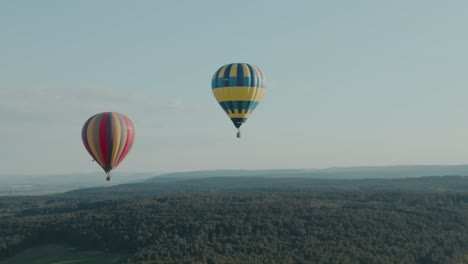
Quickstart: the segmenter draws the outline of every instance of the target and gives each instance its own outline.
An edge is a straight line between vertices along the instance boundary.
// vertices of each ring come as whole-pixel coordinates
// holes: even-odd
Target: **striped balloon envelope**
[[[240,138],[240,128],[243,123],[244,124],[261,101],[264,95],[266,86],[266,82],[264,74],[256,66],[245,63],[231,63],[223,66],[216,71],[212,78],[212,91],[216,99],[222,108],[229,117],[238,130],[237,137]]]
[[[108,182],[110,179],[110,171],[114,169],[119,165],[129,152],[131,149],[135,140],[135,129],[132,122],[129,118],[122,114],[114,112],[103,112],[90,117],[85,123],[82,129],[82,140],[85,147],[88,152],[92,157],[103,169],[106,173]]]

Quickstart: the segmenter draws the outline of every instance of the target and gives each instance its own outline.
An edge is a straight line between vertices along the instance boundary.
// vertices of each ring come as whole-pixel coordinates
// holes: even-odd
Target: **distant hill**
[[[297,177],[304,178],[327,179],[379,179],[406,178],[430,176],[459,175],[468,175],[468,165],[408,165],[406,166],[371,166],[349,167],[336,167],[321,169],[301,169],[261,170],[221,170],[203,171],[181,172],[164,174],[148,179],[147,182],[154,182],[158,183],[165,182],[170,182],[189,179],[220,177],[249,177],[256,176],[282,178]]]
[[[149,182],[130,184],[125,184],[104,188],[90,188],[71,191],[64,194],[69,196],[80,195],[100,197],[111,196],[139,196],[178,193],[211,192],[324,192],[340,190],[356,191],[357,190],[387,190],[404,191],[443,192],[447,191],[464,192],[468,191],[468,176],[438,176],[414,178],[382,179],[324,179],[302,178],[293,177],[287,178],[277,178],[269,177],[253,176],[251,177],[216,177],[208,178],[188,179],[172,182],[160,182],[162,183]]]
[[[182,172],[178,172],[163,174],[156,176],[146,180],[146,182],[154,182],[158,183],[165,182],[171,182],[190,179],[208,178],[217,177],[250,177],[254,176],[273,177],[289,177],[304,174],[308,170],[300,169],[279,169],[277,170],[216,170],[198,171]]]
[[[170,183],[182,183],[175,190],[187,190],[192,183],[198,186],[203,183],[202,179],[210,179],[209,183],[215,178],[230,178],[235,179],[231,184],[235,185],[242,178],[257,178],[306,179],[339,180],[364,179],[394,179],[415,178],[431,176],[460,175],[458,176],[468,175],[468,165],[409,165],[407,166],[371,166],[349,167],[336,167],[321,169],[286,169],[264,170],[222,170],[200,171],[165,173],[128,173],[116,172],[112,173],[113,177],[111,182],[106,182],[104,173],[98,173],[78,174],[74,173],[61,175],[0,175],[0,195],[34,195],[60,193],[72,190],[94,187],[106,187],[133,183],[144,182],[157,189]],[[196,184],[187,181],[201,179]],[[115,188],[126,189],[126,185]],[[168,185],[168,191],[174,186]]]

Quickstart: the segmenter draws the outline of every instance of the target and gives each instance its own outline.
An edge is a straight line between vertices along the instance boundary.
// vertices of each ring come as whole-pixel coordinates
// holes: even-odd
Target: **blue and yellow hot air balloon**
[[[216,71],[212,79],[212,91],[217,101],[238,129],[237,137],[240,138],[240,126],[249,118],[253,111],[261,101],[265,92],[266,84],[265,76],[256,66],[245,63],[231,63],[223,66]]]

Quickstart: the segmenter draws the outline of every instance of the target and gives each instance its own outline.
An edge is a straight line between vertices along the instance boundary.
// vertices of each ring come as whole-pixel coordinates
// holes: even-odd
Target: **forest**
[[[214,187],[197,189],[192,182],[192,192],[158,192],[136,195],[138,191],[131,191],[132,187],[139,189],[141,185],[129,185],[108,188],[125,189],[125,192],[107,192],[97,195],[96,189],[71,192],[57,195],[12,197],[0,196],[0,260],[5,259],[33,246],[57,243],[64,243],[78,248],[130,254],[123,263],[462,263],[468,261],[468,193],[451,182],[453,189],[441,191],[397,188],[341,189],[337,187],[319,190],[317,186],[298,188],[295,184],[267,189],[257,186],[240,191],[242,179],[234,191],[222,191]],[[426,185],[436,180],[428,177]],[[246,179],[246,186],[253,184]],[[234,179],[222,179],[228,182]],[[178,184],[173,183],[174,190]]]

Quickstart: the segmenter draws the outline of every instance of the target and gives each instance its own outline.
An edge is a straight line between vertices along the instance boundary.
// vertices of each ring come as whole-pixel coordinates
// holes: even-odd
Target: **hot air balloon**
[[[132,122],[129,118],[122,114],[114,112],[103,112],[90,117],[85,123],[82,129],[82,140],[85,147],[88,152],[96,162],[100,165],[107,175],[106,181],[110,181],[110,171],[116,168],[122,161],[132,148],[135,138],[135,129]]]
[[[240,138],[240,128],[243,123],[244,124],[261,101],[265,92],[266,84],[265,76],[256,66],[245,63],[231,63],[223,66],[216,71],[212,79],[212,91],[217,101],[232,121],[234,125],[238,130],[237,137]]]

